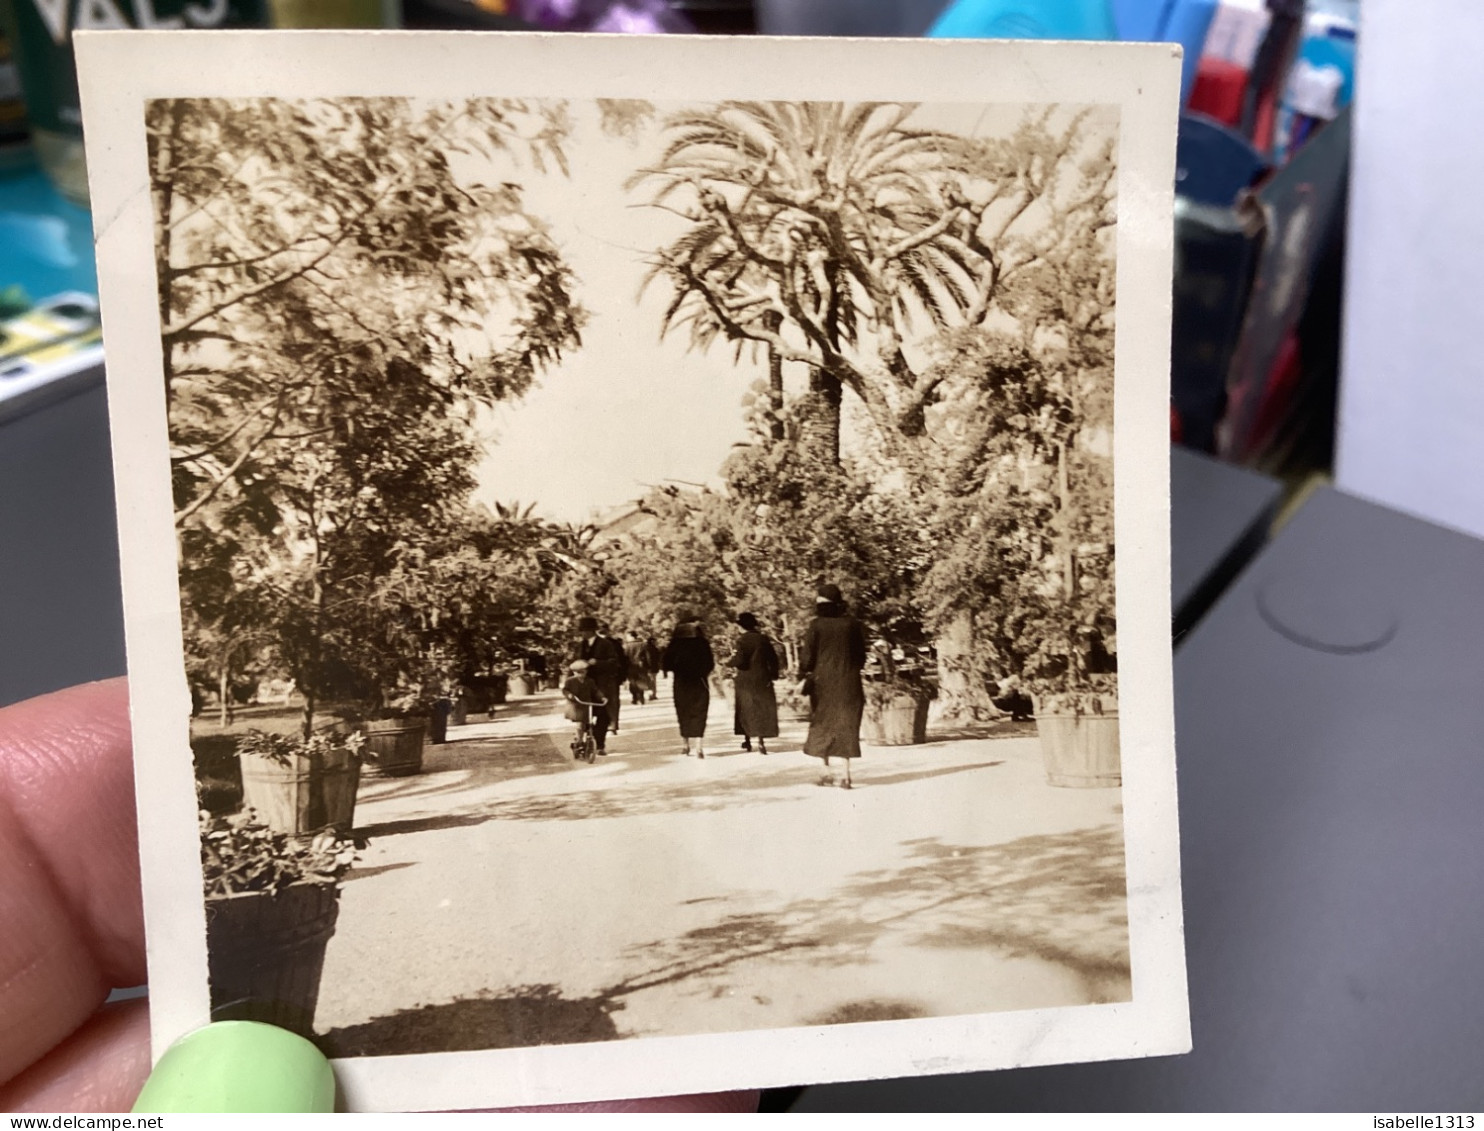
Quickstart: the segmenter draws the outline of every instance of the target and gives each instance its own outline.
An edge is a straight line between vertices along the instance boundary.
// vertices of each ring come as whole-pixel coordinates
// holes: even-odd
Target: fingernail
[[[221,1021],[192,1032],[171,1046],[157,1063],[132,1109],[134,1113],[325,1113],[334,1111],[335,1083],[331,1065],[310,1041],[277,1026],[247,1021]]]

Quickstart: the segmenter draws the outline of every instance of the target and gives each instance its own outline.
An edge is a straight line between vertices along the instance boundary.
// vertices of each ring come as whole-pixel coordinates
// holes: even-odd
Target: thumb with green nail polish
[[[335,1082],[331,1066],[322,1053],[306,1039],[276,1026],[251,1021],[221,1021],[192,1032],[171,1046],[157,1063],[132,1109],[134,1113],[326,1113],[334,1111]]]

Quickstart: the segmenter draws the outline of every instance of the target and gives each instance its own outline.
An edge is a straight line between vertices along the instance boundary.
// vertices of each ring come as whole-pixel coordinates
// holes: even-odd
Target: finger
[[[111,987],[144,981],[144,948],[125,683],[121,680],[82,686],[0,710],[0,923],[0,1018],[0,1082],[11,1078],[76,1029],[97,1008]]]
[[[122,1112],[130,1109],[151,1069],[147,1001],[138,1000],[106,1006],[49,1054],[10,1083],[0,1087],[0,1112]]]

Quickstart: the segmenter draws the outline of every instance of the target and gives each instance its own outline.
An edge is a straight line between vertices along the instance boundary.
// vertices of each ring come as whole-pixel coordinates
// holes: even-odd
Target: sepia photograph
[[[1122,508],[1125,304],[1169,304],[1124,284],[1127,97],[1064,98],[913,99],[720,97],[693,96],[319,93],[280,86],[140,99],[152,262],[154,375],[163,432],[173,544],[156,546],[150,571],[173,570],[177,639],[157,668],[161,726],[189,740],[169,772],[176,815],[188,769],[199,867],[190,922],[202,923],[210,1018],[263,1020],[301,1032],[337,1061],[631,1045],[664,1038],[793,1030],[912,1043],[929,1019],[1062,1016],[1135,1003],[1129,842],[1142,835],[1178,878],[1172,815],[1153,833],[1132,831],[1120,718],[1130,679],[1154,682],[1141,701],[1167,710],[1169,630],[1131,596],[1169,566]],[[1174,797],[1167,719],[1142,740],[1150,798]],[[1165,667],[1120,665],[1120,636],[1162,633]],[[802,1061],[790,1081],[730,1069],[741,1085],[840,1077]],[[135,379],[110,373],[116,429]],[[1137,412],[1160,413],[1165,371]]]

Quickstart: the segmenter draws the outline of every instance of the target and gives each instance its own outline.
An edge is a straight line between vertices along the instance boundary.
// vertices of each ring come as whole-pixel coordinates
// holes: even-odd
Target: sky
[[[733,445],[748,440],[741,402],[754,382],[767,379],[764,359],[733,361],[732,350],[720,341],[705,354],[689,351],[684,330],[661,342],[659,332],[669,289],[659,282],[638,298],[648,255],[683,230],[684,221],[665,211],[642,206],[645,192],[627,192],[623,181],[658,155],[659,131],[653,122],[632,140],[609,137],[600,129],[595,103],[572,104],[574,129],[567,146],[571,176],[524,172],[526,208],[549,224],[554,238],[576,276],[578,298],[591,315],[581,345],[546,373],[524,399],[485,412],[478,423],[487,451],[477,470],[476,501],[535,504],[538,513],[557,521],[583,522],[640,497],[660,482],[711,483]],[[1008,134],[1022,118],[1026,106],[926,106],[913,117],[920,124],[979,134]],[[788,376],[791,384],[805,380],[802,370]]]
[[[679,219],[657,210],[636,207],[641,194],[625,192],[623,183],[654,149],[654,132],[644,131],[637,144],[604,135],[591,105],[576,105],[574,133],[567,149],[572,175],[534,176],[525,183],[527,209],[551,224],[553,237],[577,278],[579,299],[590,315],[581,346],[541,377],[539,384],[520,401],[499,405],[480,420],[488,451],[477,472],[479,501],[536,503],[538,512],[555,520],[579,522],[643,495],[648,486],[670,480],[711,483],[731,446],[747,439],[741,401],[752,382],[767,375],[763,365],[732,364],[730,351],[687,352],[685,333],[662,343],[658,338],[666,294],[657,284],[641,303],[636,301],[649,252],[674,236]]]

